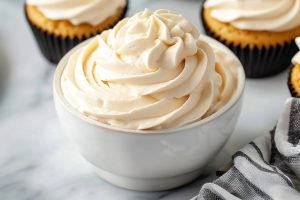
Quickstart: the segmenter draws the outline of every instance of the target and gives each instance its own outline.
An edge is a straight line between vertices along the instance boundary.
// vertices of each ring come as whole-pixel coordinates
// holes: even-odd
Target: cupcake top
[[[28,5],[36,6],[39,11],[47,18],[53,20],[66,20],[70,21],[73,25],[77,25],[85,23],[95,26],[99,24],[112,15],[116,12],[118,8],[124,8],[127,0],[25,0]]]
[[[300,65],[300,51],[293,57],[292,61],[294,65]],[[300,50],[300,37],[297,37],[295,41],[297,45],[299,48]]]
[[[280,32],[290,30],[300,26],[300,0],[207,0],[204,5],[205,8],[211,9],[211,16],[216,19],[220,21],[225,23],[229,23],[233,26],[237,28],[242,30],[265,31]]]
[[[79,112],[93,119],[118,127],[130,129],[158,129],[181,126],[194,122],[210,115],[224,106],[230,99],[237,87],[237,61],[230,55],[217,48],[213,48],[199,36],[199,31],[182,16],[168,10],[160,10],[154,11],[146,10],[118,23],[113,29],[103,32],[90,41],[83,47],[71,55],[62,75],[61,85],[64,96],[68,103]]]

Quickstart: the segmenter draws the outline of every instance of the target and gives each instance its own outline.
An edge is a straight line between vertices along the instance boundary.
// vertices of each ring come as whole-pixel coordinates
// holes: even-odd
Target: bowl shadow
[[[7,87],[8,82],[10,73],[10,63],[8,57],[8,53],[5,49],[3,45],[2,46],[1,44],[3,44],[2,39],[0,36],[0,102],[2,100]]]

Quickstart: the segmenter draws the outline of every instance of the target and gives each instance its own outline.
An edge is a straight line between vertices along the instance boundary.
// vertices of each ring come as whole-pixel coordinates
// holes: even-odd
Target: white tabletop
[[[116,200],[134,200],[149,199],[178,200],[189,199],[197,194],[202,184],[213,179],[213,175],[200,178],[196,181],[184,187],[170,191],[154,193],[148,193],[136,192],[118,188],[107,183],[96,176],[79,154],[75,146],[65,135],[58,122],[53,104],[51,84],[55,67],[47,62],[41,55],[24,18],[23,1],[19,0],[0,0],[0,200],[21,200],[25,199],[52,200],[60,199],[89,200],[103,199]],[[269,131],[275,124],[282,106],[289,94],[286,84],[287,76],[287,71],[271,78],[256,80],[247,80],[242,111],[237,127],[228,143],[216,160],[207,169],[211,171],[227,162],[231,154],[256,137]],[[129,16],[147,7],[153,9],[166,8],[178,11],[200,28],[199,12],[201,1],[197,0],[130,0]]]

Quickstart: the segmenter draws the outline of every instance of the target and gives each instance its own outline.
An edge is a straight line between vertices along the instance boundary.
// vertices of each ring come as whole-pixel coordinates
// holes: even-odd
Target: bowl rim
[[[76,118],[82,120],[87,123],[92,125],[112,131],[124,134],[135,135],[142,135],[146,136],[151,135],[161,135],[179,133],[184,131],[190,129],[206,124],[223,115],[228,111],[235,105],[236,105],[243,95],[245,87],[246,81],[245,72],[241,63],[235,54],[227,47],[225,45],[214,39],[205,35],[199,36],[210,44],[210,45],[219,47],[220,48],[231,55],[239,64],[237,71],[238,82],[236,91],[229,101],[219,110],[211,115],[201,120],[179,127],[154,130],[142,130],[130,129],[122,128],[111,125],[92,119],[73,108],[66,100],[63,95],[61,87],[61,77],[69,57],[77,50],[82,47],[97,36],[95,36],[79,44],[72,49],[62,58],[58,64],[54,74],[53,81],[53,95],[55,100],[55,104],[60,103],[64,109]]]

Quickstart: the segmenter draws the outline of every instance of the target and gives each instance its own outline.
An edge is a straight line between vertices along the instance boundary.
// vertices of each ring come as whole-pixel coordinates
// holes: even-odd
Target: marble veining
[[[66,136],[61,128],[55,113],[52,96],[52,80],[55,67],[43,59],[36,45],[32,35],[25,21],[23,10],[24,1],[18,0],[0,0],[0,7],[0,200],[58,200],[62,199],[85,200],[107,200],[150,200],[154,199],[169,200],[180,200],[189,199],[197,194],[202,184],[215,179],[213,175],[203,177],[188,185],[178,189],[163,192],[147,193],[131,191],[115,187],[98,178],[79,154],[77,148]],[[217,160],[208,167],[208,171],[213,171],[216,167],[225,163],[233,152],[258,135],[262,134],[275,124],[279,110],[273,109],[281,106],[288,94],[285,83],[287,71],[275,77],[262,80],[249,80],[247,84],[243,111],[237,128],[228,144],[222,151]],[[200,2],[196,0],[130,0],[130,6],[129,15],[148,7],[153,9],[160,8],[174,9],[182,13],[196,25],[200,28],[199,17]]]

